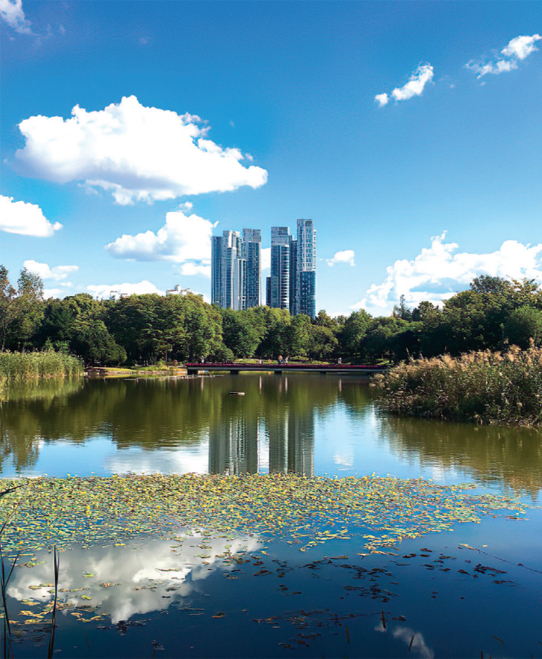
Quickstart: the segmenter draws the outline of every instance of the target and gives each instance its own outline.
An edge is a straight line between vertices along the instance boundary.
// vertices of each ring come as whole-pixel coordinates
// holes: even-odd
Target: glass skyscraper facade
[[[311,219],[297,219],[297,251],[296,274],[296,306],[295,313],[302,313],[314,318],[316,313],[316,233]]]
[[[249,308],[257,306],[261,303],[260,296],[261,262],[261,231],[258,229],[243,229],[242,251],[246,262],[246,272],[245,283],[246,297],[245,308]]]
[[[288,227],[272,227],[271,232],[271,259],[270,306],[274,308],[289,309],[290,305],[290,237]]]
[[[290,235],[289,227],[271,227],[271,275],[266,279],[265,294],[265,302],[267,306],[289,310],[292,315],[305,314],[314,319],[316,312],[316,233],[311,219],[298,219],[297,224],[297,237]],[[212,303],[217,304],[222,308],[245,309],[262,304],[260,288],[261,262],[261,231],[256,229],[243,229],[243,238],[237,231],[224,231],[222,236],[212,237],[211,292]]]
[[[211,302],[223,308],[242,310],[260,304],[261,242],[261,231],[254,229],[243,229],[243,239],[237,231],[224,231],[222,236],[212,236],[211,278]]]
[[[267,303],[270,307],[288,309],[292,315],[305,314],[314,319],[316,312],[316,233],[311,219],[298,219],[297,224],[297,239],[290,235],[288,227],[271,227],[271,275],[268,284],[269,293]]]

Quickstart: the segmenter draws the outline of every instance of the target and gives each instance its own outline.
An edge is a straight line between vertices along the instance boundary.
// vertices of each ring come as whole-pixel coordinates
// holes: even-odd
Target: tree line
[[[97,300],[84,293],[60,299],[43,299],[43,283],[39,277],[24,269],[14,286],[5,267],[0,266],[0,350],[27,351],[50,349],[78,355],[88,364],[116,365],[124,363],[153,364],[160,360],[181,362],[206,360],[223,362],[241,358],[276,359],[279,355],[305,359],[359,363],[396,362],[412,357],[430,357],[442,354],[458,355],[473,350],[501,350],[512,343],[526,349],[532,341],[537,346],[542,344],[542,290],[534,280],[510,281],[500,277],[482,276],[474,279],[467,290],[454,294],[439,307],[426,300],[413,309],[406,307],[403,297],[390,316],[373,317],[362,309],[347,316],[331,317],[323,310],[312,320],[305,315],[290,316],[289,311],[261,306],[242,311],[225,310],[209,304],[196,294],[161,296],[155,294],[133,295],[116,300]]]

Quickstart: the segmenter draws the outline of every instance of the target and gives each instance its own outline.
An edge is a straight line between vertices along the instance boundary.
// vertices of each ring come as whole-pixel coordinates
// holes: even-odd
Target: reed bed
[[[12,352],[0,352],[0,387],[8,383],[26,382],[39,379],[74,377],[83,375],[83,367],[78,357],[52,351],[26,353]]]
[[[414,359],[393,368],[388,372],[375,378],[375,384],[380,389],[379,404],[383,409],[394,414],[445,420],[466,421],[482,424],[502,424],[528,426],[536,426],[542,424],[542,348],[531,347],[525,351],[513,345],[507,353],[485,351],[473,352],[454,358],[447,355],[429,359]]]

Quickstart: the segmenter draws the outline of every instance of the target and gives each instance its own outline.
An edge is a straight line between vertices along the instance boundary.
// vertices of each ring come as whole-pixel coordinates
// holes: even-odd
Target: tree
[[[308,356],[312,359],[323,361],[329,360],[334,354],[338,346],[338,341],[335,335],[331,329],[323,325],[313,325],[311,328],[311,332],[308,351]]]
[[[373,319],[361,344],[361,361],[373,363],[380,360],[398,361],[407,357],[409,352],[415,350],[417,346],[417,341],[415,333],[417,323],[411,323],[396,317],[379,317]]]
[[[362,342],[366,335],[372,321],[371,317],[364,309],[351,314],[346,320],[338,335],[339,347],[339,354],[348,360],[359,360],[361,356],[361,350]]]
[[[336,334],[340,329],[340,324],[337,318],[330,317],[325,310],[320,310],[316,316],[312,321],[314,325],[327,328]]]
[[[412,310],[406,306],[406,301],[405,296],[401,294],[400,298],[399,305],[395,305],[393,309],[393,316],[408,321],[412,320]]]
[[[103,321],[92,317],[88,314],[82,314],[75,320],[72,330],[72,335],[70,343],[70,349],[82,358],[86,364],[95,364],[116,365],[126,361],[126,352],[123,347],[117,344],[107,329]]]
[[[241,357],[248,358],[254,355],[263,336],[264,330],[262,319],[250,310],[242,311],[236,311],[229,309],[221,310],[223,331],[223,343],[230,349],[234,355]]]
[[[271,308],[264,306],[254,308],[253,312],[259,316],[263,321],[264,332],[261,342],[257,349],[256,354],[264,358],[276,358],[281,354],[285,355],[289,353],[287,332],[291,321],[290,312],[285,309]]]
[[[24,347],[32,336],[43,314],[43,284],[41,278],[24,268],[21,272],[17,284],[17,290],[10,284],[7,270],[4,266],[0,266],[0,351],[4,351],[7,345],[20,349]]]
[[[284,347],[284,352],[288,355],[306,357],[310,347],[311,329],[312,329],[310,316],[303,314],[297,314],[292,319],[286,331],[286,341]]]
[[[524,306],[513,311],[510,315],[505,325],[504,332],[510,344],[518,346],[523,349],[528,349],[531,339],[537,347],[542,344],[542,312],[529,306]]]

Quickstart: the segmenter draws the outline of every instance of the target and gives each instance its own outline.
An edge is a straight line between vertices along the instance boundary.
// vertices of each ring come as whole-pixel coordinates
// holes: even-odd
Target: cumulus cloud
[[[379,103],[379,107],[383,107],[384,106],[389,102],[389,98],[387,93],[383,93],[375,96],[375,101]]]
[[[534,44],[538,41],[542,39],[542,36],[536,34],[531,36],[519,36],[511,40],[507,46],[501,51],[503,55],[511,57],[516,57],[521,60],[525,59],[529,55],[534,51],[538,50]]]
[[[192,262],[188,262],[183,264],[180,268],[180,274],[186,276],[190,276],[201,275],[210,279],[211,275],[211,266],[204,263],[203,264],[199,264]]]
[[[406,627],[398,626],[393,632],[393,636],[402,640],[409,648],[409,653],[411,649],[425,659],[433,659],[434,655],[434,651],[429,647],[427,645],[422,634],[419,632],[415,632],[411,629]]]
[[[495,57],[489,60],[482,59],[472,60],[467,63],[465,67],[476,73],[478,78],[480,78],[488,74],[496,75],[514,70],[518,68],[518,61],[522,61],[533,52],[538,50],[534,43],[542,39],[542,35],[537,34],[530,36],[519,36],[512,39],[505,48],[500,51],[501,57]]]
[[[144,280],[139,283],[129,283],[105,285],[91,285],[87,286],[87,290],[96,297],[102,298],[119,297],[122,295],[143,294],[150,294],[155,293],[163,296],[165,292],[160,290],[153,284],[146,280]]]
[[[50,289],[44,289],[43,294],[44,299],[59,298],[64,294],[65,294],[65,290],[64,292],[57,288],[54,288]]]
[[[166,213],[166,224],[155,233],[149,231],[135,235],[124,235],[104,247],[113,257],[140,261],[164,261],[182,264],[179,273],[186,276],[201,275],[210,278],[211,248],[211,239],[213,229],[217,224],[193,214],[189,216],[185,215],[182,210]]]
[[[384,106],[390,101],[390,96],[397,101],[407,100],[415,96],[421,95],[425,87],[432,79],[434,75],[433,67],[428,63],[419,66],[410,77],[409,81],[404,86],[394,89],[391,93],[389,97],[387,93],[379,94],[375,96],[375,101],[379,103],[379,108]]]
[[[238,148],[223,148],[206,137],[210,129],[198,116],[187,114],[179,115],[175,112],[141,105],[135,96],[123,98],[119,104],[111,104],[103,110],[87,112],[84,108],[74,106],[71,118],[34,116],[22,121],[18,127],[26,140],[25,147],[15,152],[16,167],[23,174],[63,184],[72,181],[83,181],[88,188],[110,191],[117,204],[125,205],[140,201],[151,202],[204,193],[231,191],[246,185],[256,189],[267,182],[267,171],[254,165],[245,168],[240,162],[245,158]]]
[[[55,231],[59,230],[63,225],[58,222],[53,224],[46,219],[40,207],[34,204],[14,200],[13,198],[0,195],[0,230],[10,233],[39,237],[49,237],[53,235]]]
[[[26,19],[22,6],[22,0],[0,0],[0,18],[6,22],[12,29],[21,34],[32,34],[31,26],[30,22]]]
[[[350,308],[355,309],[365,309],[371,313],[377,315],[390,312],[393,305],[404,295],[407,304],[414,306],[425,300],[440,304],[460,290],[465,289],[474,278],[483,274],[515,279],[532,278],[542,281],[542,265],[539,260],[542,253],[542,243],[534,246],[525,245],[514,240],[505,241],[497,252],[481,254],[463,252],[457,254],[458,244],[445,241],[446,231],[440,235],[432,238],[431,247],[422,249],[420,254],[412,260],[399,260],[387,268],[387,278],[381,285],[374,284],[368,289],[366,297]]]
[[[262,248],[261,251],[261,271],[265,270],[270,269],[271,265],[271,249],[270,247],[268,248]]]
[[[336,264],[340,263],[344,263],[353,266],[355,265],[354,260],[355,254],[353,250],[344,250],[336,253],[333,258],[327,260],[327,264],[332,267]]]
[[[77,271],[79,268],[75,265],[64,265],[52,267],[45,263],[40,263],[34,260],[26,260],[24,263],[24,267],[31,272],[38,275],[43,280],[53,280],[58,281],[65,280],[69,273]]]
[[[176,549],[172,551],[172,542],[160,540],[143,543],[130,542],[124,547],[100,547],[74,548],[62,554],[62,569],[59,575],[58,602],[63,605],[80,606],[91,598],[93,606],[110,615],[113,625],[122,620],[128,621],[135,615],[166,610],[172,606],[184,607],[193,602],[194,593],[199,590],[198,583],[214,574],[228,570],[232,567],[220,558],[229,552],[233,554],[244,553],[251,554],[262,549],[263,544],[258,537],[239,536],[232,539],[222,538],[211,538],[191,528],[187,533],[177,532],[178,541]],[[37,554],[37,564],[33,570],[21,570],[14,572],[9,586],[8,595],[26,606],[49,602],[53,599],[49,587],[42,585],[53,580],[52,564],[46,551]],[[203,541],[208,545],[208,556],[202,557],[202,550],[199,546]],[[114,588],[103,588],[104,581],[115,584]],[[92,580],[83,576],[90,568],[93,575]]]

